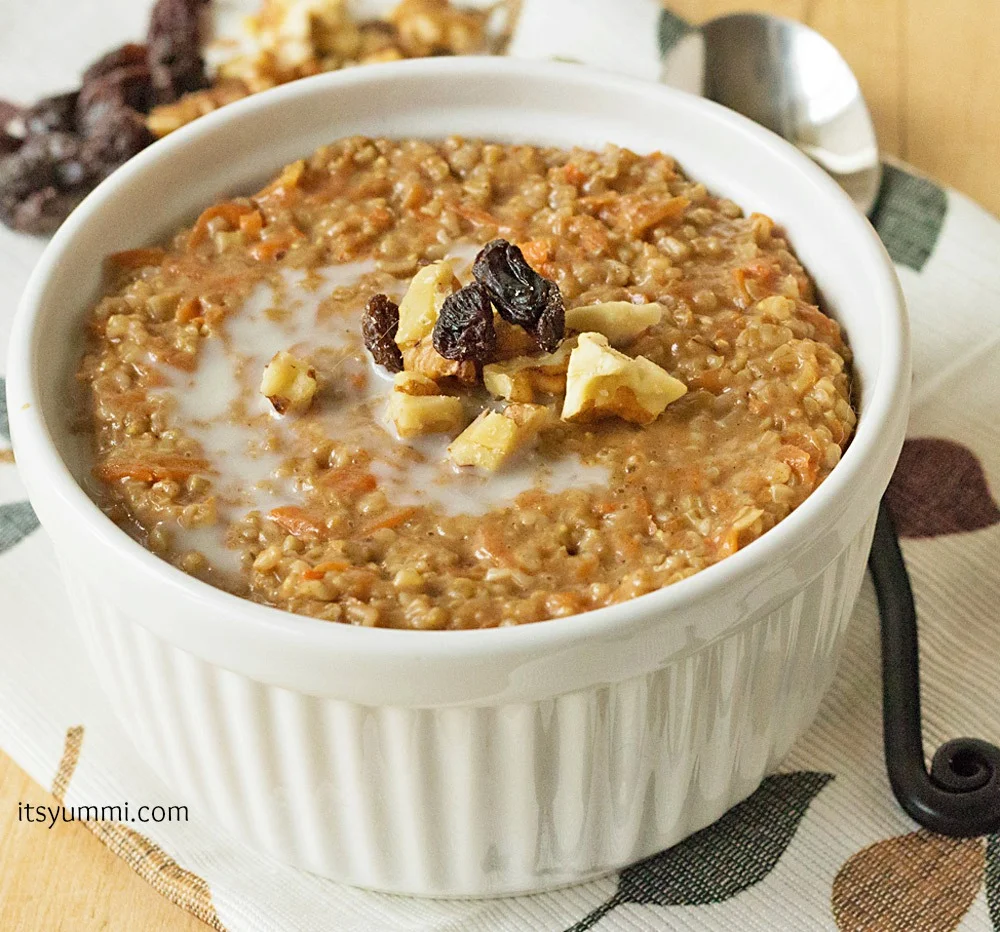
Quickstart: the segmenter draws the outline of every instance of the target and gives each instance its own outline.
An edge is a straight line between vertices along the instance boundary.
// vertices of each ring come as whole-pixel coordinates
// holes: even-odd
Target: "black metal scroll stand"
[[[980,739],[960,738],[948,741],[935,752],[929,774],[925,766],[922,737],[916,613],[910,583],[897,536],[884,500],[880,506],[869,564],[875,587],[881,618],[884,750],[889,780],[899,804],[920,825],[936,833],[956,837],[984,835],[1000,831],[1000,748]]]

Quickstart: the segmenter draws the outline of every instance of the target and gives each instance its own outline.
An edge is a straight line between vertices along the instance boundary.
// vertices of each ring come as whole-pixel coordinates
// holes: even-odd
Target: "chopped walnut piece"
[[[388,414],[402,438],[429,433],[454,433],[460,430],[467,420],[463,403],[459,397],[443,395],[438,385],[431,379],[418,373],[405,371],[395,374],[394,387],[389,399]]]
[[[470,361],[448,360],[441,356],[433,347],[430,336],[427,336],[417,344],[406,348],[402,352],[404,370],[419,373],[431,379],[453,378],[465,384],[472,384],[476,382],[477,374],[475,363]]]
[[[409,384],[403,389],[398,385],[389,397],[388,414],[400,436],[405,438],[428,433],[457,433],[467,421],[462,401],[459,397],[431,393],[421,394],[411,393],[405,389],[422,388],[426,386]],[[410,372],[399,374],[409,376]]]
[[[487,11],[466,10],[456,9],[446,0],[402,0],[388,15],[387,20],[397,28],[399,42],[404,54],[410,57],[421,57],[444,54],[465,55],[483,51],[486,45],[486,29]]]
[[[186,94],[174,102],[157,106],[152,109],[146,119],[146,126],[156,137],[160,138],[201,116],[205,115],[227,104],[248,96],[250,90],[243,82],[234,80],[225,80],[211,87]]]
[[[550,412],[545,406],[530,404],[510,404],[502,412],[484,411],[448,447],[449,458],[458,466],[475,466],[494,472],[536,437],[549,420]]]
[[[402,349],[415,344],[431,334],[444,301],[461,287],[448,260],[441,260],[423,267],[414,275],[406,292],[399,304],[399,325],[395,338],[397,345]]]
[[[612,301],[602,303],[571,308],[566,310],[565,319],[566,327],[579,332],[597,332],[605,335],[612,346],[620,347],[631,342],[651,327],[659,323],[662,318],[663,308],[659,303],[632,304],[626,301]]]
[[[494,328],[496,335],[495,361],[502,361],[517,357],[530,355],[539,351],[538,343],[533,335],[522,327],[508,322],[498,314],[494,313]]]
[[[434,380],[416,372],[403,372],[395,374],[393,391],[414,396],[425,396],[441,394],[440,388]]]
[[[285,351],[279,351],[265,367],[260,386],[260,391],[268,400],[278,414],[301,413],[308,409],[318,388],[315,369],[307,363]]]
[[[532,402],[536,393],[560,394],[566,389],[566,374],[571,353],[576,344],[576,339],[572,337],[563,341],[555,352],[531,356],[526,355],[483,366],[483,381],[487,390],[496,397],[515,402]]]
[[[648,424],[655,420],[669,404],[686,394],[686,385],[643,356],[632,358],[610,347],[607,337],[597,333],[582,333],[570,357],[562,419],[572,421],[587,421],[613,415],[638,424]]]

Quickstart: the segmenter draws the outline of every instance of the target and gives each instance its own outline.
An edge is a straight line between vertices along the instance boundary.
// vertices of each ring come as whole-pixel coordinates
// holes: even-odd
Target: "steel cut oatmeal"
[[[848,352],[837,324],[817,308],[811,282],[773,221],[708,193],[661,153],[643,156],[612,146],[596,152],[450,139],[440,143],[349,138],[291,165],[257,195],[214,205],[162,247],[139,248],[109,257],[107,291],[90,318],[87,353],[80,368],[95,458],[92,494],[109,516],[150,550],[195,576],[252,600],[332,621],[403,628],[471,628],[539,621],[621,602],[684,578],[742,548],[791,513],[833,470],[855,427]]]

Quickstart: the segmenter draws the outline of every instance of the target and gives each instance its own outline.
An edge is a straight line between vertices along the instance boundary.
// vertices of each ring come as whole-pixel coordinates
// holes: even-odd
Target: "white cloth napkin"
[[[920,832],[896,806],[885,777],[881,751],[878,622],[870,585],[864,586],[839,674],[814,725],[763,789],[723,820],[681,846],[621,875],[540,896],[482,901],[421,901],[362,892],[284,866],[231,839],[195,808],[188,822],[134,825],[93,822],[90,828],[156,888],[217,928],[243,932],[286,930],[603,930],[942,929],[1000,929],[1000,840],[947,841]],[[920,610],[927,747],[964,733],[1000,741],[1000,556],[1000,515],[990,491],[1000,483],[1000,223],[963,197],[896,167],[890,170],[876,224],[897,262],[912,317],[916,366],[911,438],[893,499]],[[47,537],[35,526],[14,466],[0,457],[0,746],[43,786],[54,786],[67,805],[169,805],[179,802],[137,756],[95,681],[70,618],[73,593],[63,589]],[[117,43],[142,36],[148,3],[134,0],[35,0],[6,7],[0,37],[0,97],[26,100],[71,86],[86,63]],[[655,0],[525,0],[511,55],[569,58],[655,80],[658,75],[658,35],[671,32]],[[16,303],[44,243],[0,229],[0,361]],[[0,407],[0,452],[7,446],[5,412]]]

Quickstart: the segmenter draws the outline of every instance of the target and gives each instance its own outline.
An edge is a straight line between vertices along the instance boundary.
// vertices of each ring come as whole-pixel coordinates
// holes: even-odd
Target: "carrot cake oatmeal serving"
[[[89,319],[87,351],[79,370],[95,461],[91,494],[110,517],[148,549],[194,576],[251,600],[331,621],[398,628],[455,629],[517,624],[585,612],[659,589],[723,559],[763,534],[804,501],[835,467],[855,428],[848,350],[837,324],[817,308],[812,284],[776,224],[690,182],[666,154],[639,155],[611,145],[598,152],[449,139],[442,142],[348,138],[287,167],[260,193],[213,205],[167,243],[109,256],[107,289]]]

